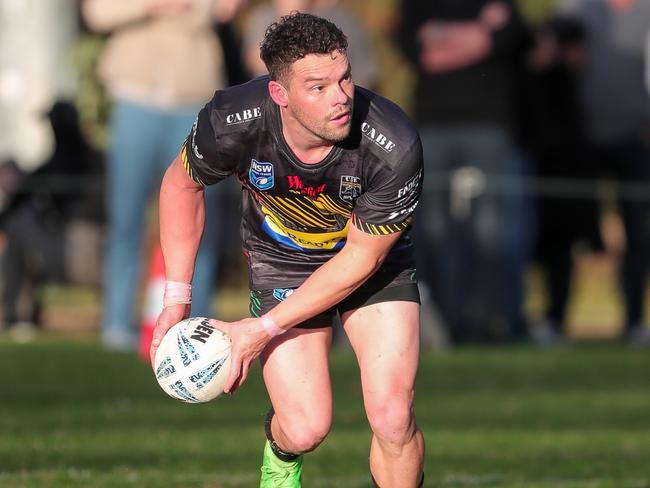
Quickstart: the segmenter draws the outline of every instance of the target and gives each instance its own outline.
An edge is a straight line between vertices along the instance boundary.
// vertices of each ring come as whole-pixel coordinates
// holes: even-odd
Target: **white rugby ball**
[[[231,339],[228,334],[212,326],[206,317],[193,317],[181,321],[170,328],[163,338],[155,356],[154,363],[155,376],[162,389],[171,397],[189,403],[202,403],[211,401],[223,393],[224,384],[229,374],[230,366]]]

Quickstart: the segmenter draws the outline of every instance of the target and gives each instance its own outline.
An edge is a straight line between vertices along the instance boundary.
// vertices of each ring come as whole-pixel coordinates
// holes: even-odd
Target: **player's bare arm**
[[[289,297],[273,309],[272,316],[274,321],[282,328],[289,328],[336,304],[346,297],[367,280],[378,269],[397,240],[401,237],[401,232],[384,235],[374,235],[365,233],[351,225],[348,234],[346,243],[342,250],[320,268],[310,277]]]
[[[274,308],[270,317],[250,318],[230,324],[222,322],[214,321],[215,326],[230,333],[233,342],[230,375],[224,387],[224,392],[232,392],[245,380],[251,365],[272,338],[265,330],[263,321],[271,319],[277,327],[286,330],[340,302],[368,279],[379,267],[401,234],[375,235],[367,234],[351,225],[346,243],[342,250],[314,272],[293,294]]]
[[[191,282],[195,260],[203,229],[205,212],[203,194],[203,187],[190,178],[179,155],[174,160],[166,172],[162,182],[160,194],[160,240],[165,260],[166,278],[168,282],[187,283]],[[169,328],[189,315],[189,306],[186,302],[166,305],[159,317],[154,331],[150,355],[152,363],[161,340]]]

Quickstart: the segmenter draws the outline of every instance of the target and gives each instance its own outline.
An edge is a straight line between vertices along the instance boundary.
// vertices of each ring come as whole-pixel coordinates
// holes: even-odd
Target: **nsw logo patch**
[[[288,288],[278,288],[273,290],[273,294],[274,298],[278,301],[283,301],[294,292],[294,289]]]
[[[249,173],[249,179],[252,185],[261,190],[268,190],[274,186],[274,167],[272,163],[268,162],[259,162],[252,158]]]

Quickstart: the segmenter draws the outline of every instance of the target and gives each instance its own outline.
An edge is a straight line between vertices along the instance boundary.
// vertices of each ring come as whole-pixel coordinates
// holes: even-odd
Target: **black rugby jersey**
[[[380,270],[394,272],[414,267],[412,245],[408,232],[412,214],[417,205],[422,185],[422,151],[419,136],[412,123],[397,105],[361,87],[355,87],[352,127],[349,137],[335,146],[324,160],[315,164],[304,164],[294,154],[283,137],[280,110],[268,93],[269,77],[261,77],[244,84],[217,91],[211,101],[201,110],[181,151],[183,163],[189,175],[198,183],[209,186],[233,174],[242,184],[242,242],[249,261],[249,280],[251,289],[296,287],[344,246],[350,224],[369,234],[388,234],[406,230],[391,250]]]

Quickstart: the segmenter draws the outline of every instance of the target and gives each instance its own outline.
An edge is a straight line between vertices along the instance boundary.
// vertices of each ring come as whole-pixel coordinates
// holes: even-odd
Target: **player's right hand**
[[[155,356],[157,350],[163,337],[170,328],[182,320],[189,317],[190,309],[189,304],[174,304],[164,308],[158,318],[153,333],[152,342],[150,348],[150,361],[153,369],[155,368],[154,364]]]
[[[253,362],[261,353],[268,343],[271,338],[262,327],[260,318],[246,318],[236,322],[224,322],[213,319],[209,322],[216,328],[229,334],[232,340],[231,353],[230,374],[224,385],[224,393],[233,393],[245,380]]]

